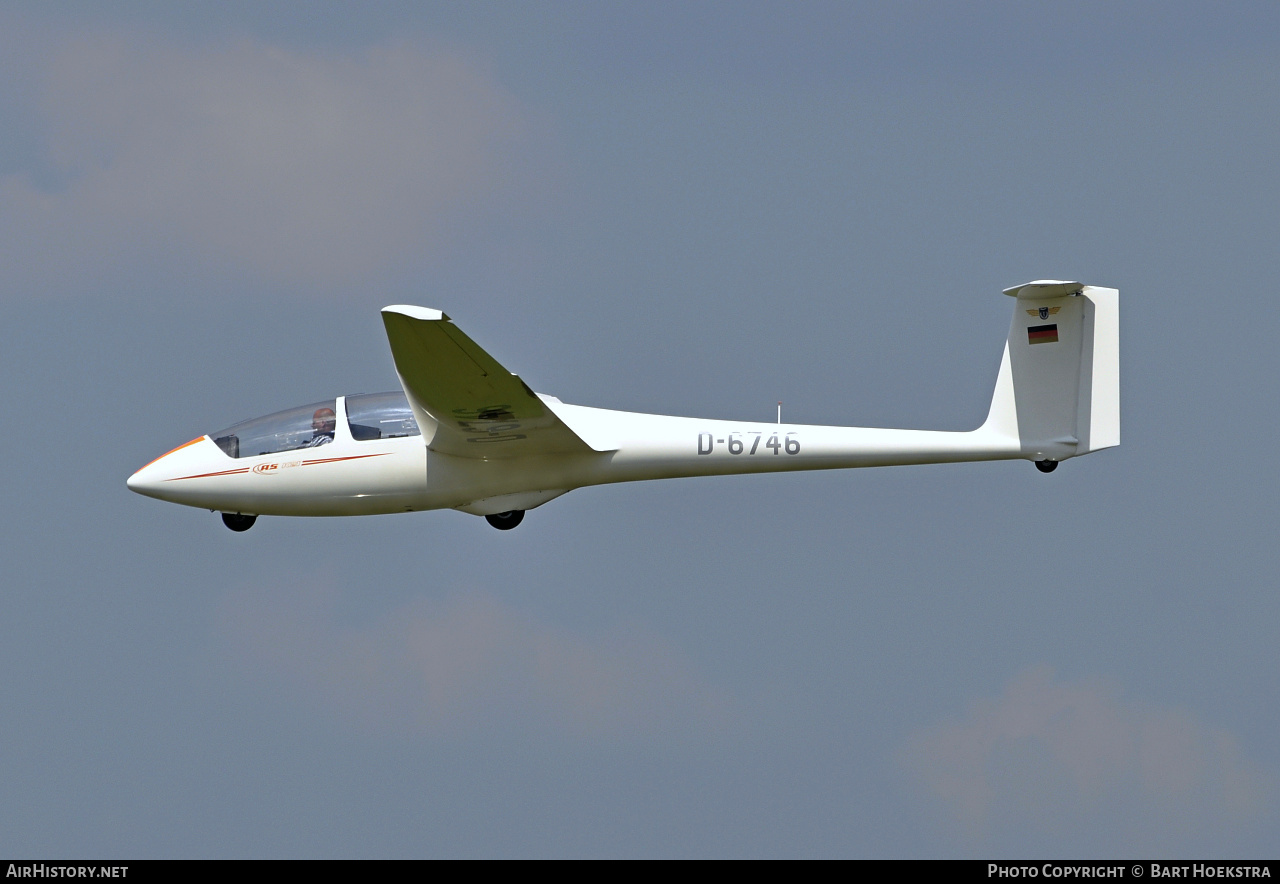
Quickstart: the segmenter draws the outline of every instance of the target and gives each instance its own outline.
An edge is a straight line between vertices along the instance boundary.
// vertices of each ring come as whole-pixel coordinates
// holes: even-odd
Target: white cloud
[[[9,280],[109,274],[112,269],[160,260],[199,270],[218,268],[300,284],[347,283],[432,256],[510,182],[514,152],[526,132],[527,114],[477,59],[458,49],[399,43],[347,54],[284,49],[249,39],[223,46],[188,46],[156,39],[99,34],[64,43],[36,74],[42,84],[36,107],[48,130],[46,167],[39,175],[28,170],[0,177],[0,265]]]
[[[974,702],[965,715],[913,733],[899,753],[898,760],[941,808],[963,840],[979,843],[1011,834],[1080,838],[1090,826],[1110,826],[1111,843],[1127,847],[1171,848],[1185,844],[1191,833],[1220,832],[1259,817],[1273,787],[1270,778],[1242,752],[1237,740],[1228,732],[1205,725],[1185,711],[1127,701],[1103,683],[1059,681],[1047,667],[1028,670],[1008,684],[1001,696]]]
[[[310,585],[279,584],[234,592],[224,603],[220,637],[239,664],[256,677],[265,677],[269,688],[301,689],[316,705],[375,730],[455,732],[498,721],[583,736],[598,734],[651,734],[672,729],[719,730],[728,706],[721,694],[706,684],[677,652],[653,637],[632,629],[585,637],[537,620],[477,591],[444,601],[414,601],[369,625],[346,626],[336,612],[340,594],[322,577]]]

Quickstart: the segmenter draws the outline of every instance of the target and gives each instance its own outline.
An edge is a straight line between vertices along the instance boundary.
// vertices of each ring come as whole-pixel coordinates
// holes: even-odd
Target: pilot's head
[[[336,420],[335,411],[331,408],[323,407],[316,410],[313,415],[312,427],[317,435],[327,435],[332,436],[335,430]]]

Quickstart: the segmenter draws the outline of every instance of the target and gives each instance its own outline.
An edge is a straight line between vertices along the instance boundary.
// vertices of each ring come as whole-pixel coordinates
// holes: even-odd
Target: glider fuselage
[[[603,451],[540,454],[523,457],[468,458],[429,450],[420,436],[370,440],[354,439],[347,421],[344,396],[336,400],[337,429],[330,444],[233,459],[206,435],[159,458],[129,478],[129,488],[147,496],[212,510],[270,515],[317,516],[359,515],[453,508],[481,513],[530,508],[575,488],[601,484],[669,478],[1017,458],[1023,457],[1017,440],[986,428],[967,433],[736,422],[619,412],[557,404],[556,411],[580,425],[591,422],[597,433],[613,433],[617,446]],[[528,496],[525,506],[510,506],[512,496]]]
[[[128,480],[128,488],[150,497],[222,512],[229,527],[244,531],[258,515],[343,516],[452,508],[488,518],[498,528],[514,527],[525,512],[579,486],[682,477],[1010,459],[1032,460],[1047,473],[1063,460],[1119,443],[1118,291],[1047,279],[1006,290],[1017,302],[986,422],[971,433],[728,421],[633,413],[571,405],[535,392],[470,339],[443,312],[405,305],[384,308],[382,315],[402,391],[341,397],[242,422],[183,445],[142,468]]]

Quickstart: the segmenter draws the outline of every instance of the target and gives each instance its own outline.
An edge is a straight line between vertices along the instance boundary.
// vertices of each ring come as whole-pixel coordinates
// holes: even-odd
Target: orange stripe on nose
[[[144,465],[139,471],[161,460],[169,455],[202,441],[205,437],[201,436],[175,448],[158,457]]]

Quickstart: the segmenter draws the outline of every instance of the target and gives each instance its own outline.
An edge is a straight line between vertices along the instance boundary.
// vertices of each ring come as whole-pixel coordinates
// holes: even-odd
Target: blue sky
[[[271,4],[0,5],[0,309],[5,321],[5,590],[0,611],[0,833],[16,854],[62,856],[1242,856],[1273,852],[1280,787],[1274,479],[1276,314],[1266,287],[1280,228],[1275,4]],[[124,478],[174,444],[244,418],[335,395],[396,387],[377,308],[393,302],[438,307],[537,390],[585,405],[746,420],[783,409],[792,422],[971,429],[985,415],[1011,307],[1000,288],[1048,276],[1121,289],[1123,444],[1044,475],[1018,462],[695,480],[580,490],[533,512],[510,534],[454,512],[339,520],[266,519],[235,536],[213,516],[128,494]]]

